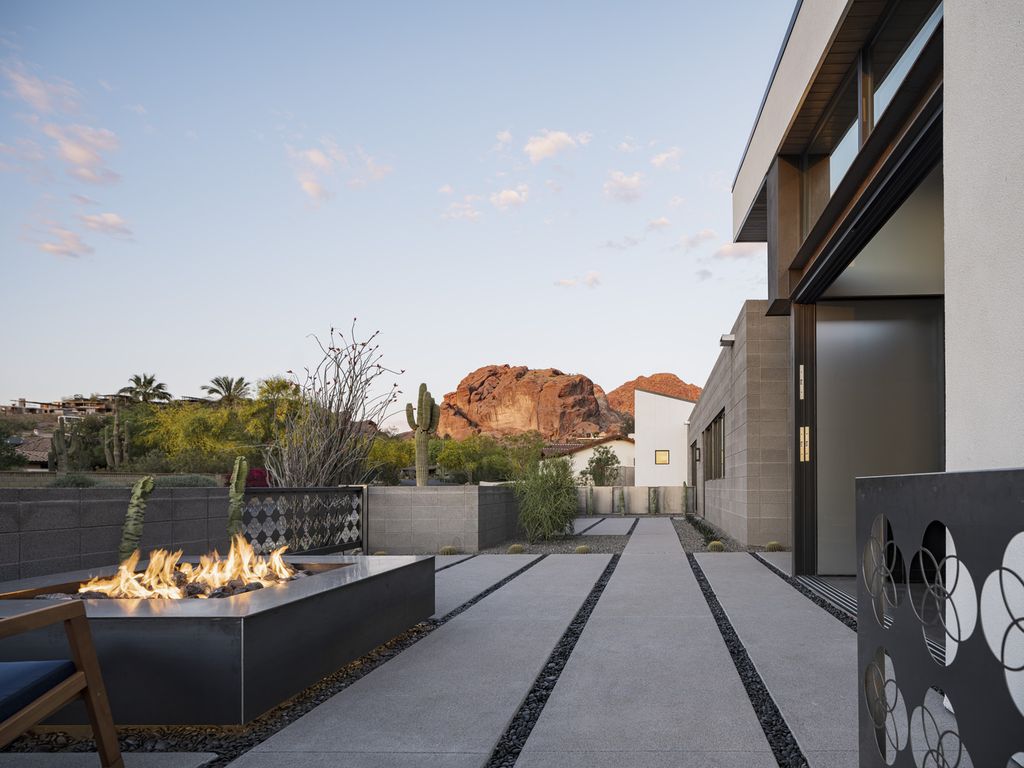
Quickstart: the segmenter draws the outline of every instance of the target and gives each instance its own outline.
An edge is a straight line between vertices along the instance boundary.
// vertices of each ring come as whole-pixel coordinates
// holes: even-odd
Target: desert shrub
[[[514,485],[514,490],[520,506],[519,521],[529,540],[548,539],[564,536],[571,528],[577,509],[577,496],[575,480],[569,460],[564,458],[545,461],[527,469]]]
[[[575,548],[575,554],[590,554],[591,550],[589,546],[585,545],[580,545]]]
[[[100,484],[93,478],[79,474],[67,474],[56,478],[49,483],[47,487],[54,488],[88,488],[96,486]]]
[[[707,545],[707,550],[710,552],[724,552],[725,548],[724,544],[718,540],[711,540]]]
[[[785,547],[777,541],[771,541],[766,544],[765,549],[768,552],[780,552],[785,551]]]
[[[183,474],[181,475],[176,475],[155,477],[153,482],[154,488],[215,487],[220,487],[222,484],[215,479],[207,476],[194,474]]]
[[[616,453],[609,447],[605,445],[594,447],[593,453],[588,461],[587,466],[580,474],[582,480],[595,486],[605,486],[614,485],[618,480],[620,460]]]
[[[459,548],[452,546],[445,546],[440,549],[438,554],[444,556],[448,556],[460,554]]]
[[[507,554],[513,555],[522,554],[526,551],[522,544],[513,544],[508,547]]]

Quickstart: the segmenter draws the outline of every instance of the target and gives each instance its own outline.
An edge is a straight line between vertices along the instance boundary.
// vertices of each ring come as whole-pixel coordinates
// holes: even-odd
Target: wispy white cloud
[[[595,271],[589,271],[581,278],[574,277],[572,278],[563,278],[555,281],[554,285],[558,287],[569,288],[580,286],[593,289],[601,285],[601,274]]]
[[[108,92],[112,92],[117,89],[108,81],[101,78],[98,82],[103,89]]]
[[[93,253],[94,249],[82,241],[78,234],[70,230],[53,224],[49,229],[49,239],[39,244],[40,250],[53,255],[75,258]]]
[[[383,179],[395,171],[393,166],[379,162],[373,157],[364,152],[363,148],[357,148],[357,154],[360,165],[356,170],[356,175],[348,181],[349,186],[360,187]]]
[[[655,167],[661,169],[675,170],[679,168],[679,163],[682,153],[681,149],[677,147],[671,147],[671,148],[652,157],[650,162]]]
[[[742,242],[737,243],[728,243],[724,244],[713,254],[715,258],[729,260],[740,260],[762,256],[766,255],[766,243]]]
[[[442,215],[442,219],[453,220],[459,220],[473,222],[479,221],[480,213],[474,206],[468,195],[464,202],[452,202]]]
[[[94,231],[117,237],[131,237],[133,234],[126,221],[118,214],[109,212],[89,215],[82,215],[79,217],[86,227]]]
[[[15,140],[14,144],[7,144],[0,142],[0,172],[15,172],[23,174],[33,181],[40,182],[50,179],[50,174],[45,164],[46,157],[45,153],[35,141],[25,138],[20,138]]]
[[[317,202],[321,202],[329,199],[331,195],[327,188],[311,173],[307,172],[300,172],[297,177],[301,189],[308,197]]]
[[[681,196],[677,195],[672,197],[669,201],[669,207],[680,207],[686,204],[687,200]]]
[[[641,149],[641,146],[634,142],[633,137],[627,137],[616,146],[617,150],[624,153],[632,153]]]
[[[593,133],[586,131],[576,134],[576,141],[582,146],[586,146],[591,142],[593,138]]]
[[[378,162],[359,146],[352,154],[345,152],[331,137],[323,137],[316,144],[296,147],[286,143],[285,150],[294,168],[295,177],[301,190],[314,202],[322,202],[332,197],[329,181],[332,177],[342,176],[350,187],[360,187],[383,178],[392,172],[393,167]]]
[[[449,184],[445,184],[438,188],[437,193],[445,195],[450,195],[454,193],[454,188]]]
[[[692,234],[682,236],[679,241],[678,247],[685,251],[690,251],[699,246],[703,243],[716,238],[717,234],[711,229],[706,228]]]
[[[652,231],[661,231],[671,227],[671,222],[667,217],[663,216],[648,221],[647,230]]]
[[[84,206],[94,206],[99,204],[97,201],[84,195],[73,193],[70,196],[73,201],[78,204]]]
[[[51,123],[43,126],[43,133],[55,141],[57,145],[58,154],[65,163],[69,174],[81,181],[93,184],[109,184],[118,181],[120,176],[105,165],[104,153],[115,151],[119,148],[119,139],[111,130],[80,125],[59,126]]]
[[[16,62],[2,67],[2,71],[11,88],[8,94],[23,101],[39,113],[49,114],[58,112],[71,113],[77,110],[80,98],[79,94],[72,84],[66,81],[53,79],[46,81],[30,73],[23,64]]]
[[[605,193],[609,198],[625,202],[631,202],[640,199],[643,175],[638,172],[628,175],[621,171],[611,171],[603,186]]]
[[[563,131],[552,131],[545,129],[538,134],[529,138],[523,150],[534,164],[538,163],[545,159],[550,158],[568,149],[576,148],[579,144],[584,145],[590,141],[592,135],[588,133],[577,134],[576,138]]]
[[[513,139],[511,131],[506,129],[498,132],[495,137],[497,142],[494,148],[495,151],[503,151],[509,147]]]
[[[560,193],[563,189],[562,185],[554,179],[549,179],[545,181],[545,185],[552,193],[556,194]]]
[[[507,210],[520,207],[528,200],[529,194],[529,187],[525,184],[521,184],[513,189],[506,189],[493,193],[490,197],[490,201],[494,206],[500,210]]]
[[[699,282],[703,282],[711,278],[713,274],[710,270],[702,268],[697,271],[696,274],[697,279]]]

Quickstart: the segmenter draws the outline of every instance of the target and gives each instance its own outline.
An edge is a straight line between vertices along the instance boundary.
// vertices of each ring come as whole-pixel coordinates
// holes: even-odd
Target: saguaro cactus
[[[227,528],[228,536],[232,539],[237,535],[244,533],[243,517],[244,495],[249,466],[247,459],[243,456],[238,456],[235,461],[229,485],[229,504]]]
[[[429,470],[429,458],[428,449],[430,436],[436,431],[439,421],[440,409],[429,392],[425,383],[421,383],[419,388],[418,403],[414,414],[414,407],[412,403],[408,403],[406,407],[407,420],[411,429],[415,430],[415,447],[416,481],[417,486],[427,486]]]
[[[155,485],[152,476],[146,476],[137,481],[132,489],[131,496],[122,529],[122,535],[118,551],[119,562],[125,562],[139,546],[143,530],[146,500]]]

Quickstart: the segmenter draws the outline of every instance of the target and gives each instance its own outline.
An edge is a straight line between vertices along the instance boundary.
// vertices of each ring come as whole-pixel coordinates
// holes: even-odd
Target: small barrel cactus
[[[707,545],[707,550],[710,552],[724,552],[725,548],[724,544],[719,540],[711,540]]]
[[[520,544],[513,544],[507,549],[507,554],[513,555],[522,554],[525,552],[524,546]]]
[[[580,545],[575,548],[575,554],[587,554],[591,553],[590,547],[586,545]]]
[[[456,547],[452,546],[444,546],[439,551],[439,555],[446,556],[456,555],[460,554],[460,550]]]
[[[385,556],[388,554],[386,550],[380,550],[373,552],[373,556]]]
[[[765,547],[765,551],[770,552],[779,552],[786,551],[784,547],[780,542],[776,541],[769,541]]]

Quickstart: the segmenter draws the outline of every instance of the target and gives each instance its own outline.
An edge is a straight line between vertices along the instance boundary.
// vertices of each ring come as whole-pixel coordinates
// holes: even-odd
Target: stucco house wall
[[[635,485],[657,487],[684,486],[687,482],[689,465],[686,448],[687,444],[687,422],[695,404],[682,399],[638,389],[634,392],[635,456]],[[669,450],[669,463],[661,465],[655,463],[656,450]]]

